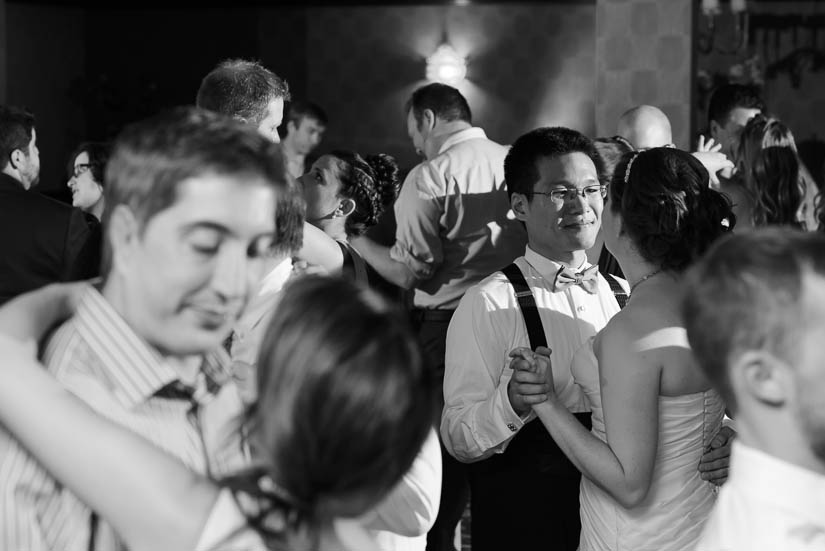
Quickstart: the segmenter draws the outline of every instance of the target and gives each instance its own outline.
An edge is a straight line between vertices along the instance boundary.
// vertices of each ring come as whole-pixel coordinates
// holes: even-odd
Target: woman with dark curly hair
[[[587,397],[592,409],[592,431],[587,431],[553,394],[533,409],[564,452],[584,475],[580,491],[582,527],[580,547],[582,551],[623,549],[669,551],[692,549],[715,500],[714,485],[703,480],[697,465],[714,438],[727,438],[727,430],[719,435],[725,405],[698,368],[688,345],[680,309],[683,271],[736,222],[727,199],[709,187],[709,173],[693,155],[668,147],[625,154],[616,169],[601,220],[607,248],[615,255],[632,288],[628,305],[574,356],[571,371]],[[551,379],[550,350],[539,348],[535,353],[521,348],[514,352],[518,369],[546,370]]]
[[[302,185],[307,206],[306,217],[309,224],[322,232],[315,232],[305,225],[304,249],[299,256],[306,256],[309,248],[313,249],[312,256],[325,258],[323,265],[340,266],[344,275],[361,282],[368,283],[375,280],[375,274],[347,240],[351,237],[363,235],[370,227],[375,225],[384,211],[394,203],[400,188],[398,165],[391,156],[380,154],[363,157],[351,151],[334,151],[315,160],[310,170],[299,179]]]

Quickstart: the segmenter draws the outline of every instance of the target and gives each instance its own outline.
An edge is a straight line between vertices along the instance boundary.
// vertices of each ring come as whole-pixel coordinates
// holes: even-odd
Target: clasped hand
[[[528,413],[533,405],[541,403],[555,396],[553,383],[552,366],[550,356],[552,351],[546,347],[539,347],[534,351],[526,347],[520,347],[513,350],[509,353],[511,360],[509,367],[514,371],[507,387],[508,398],[513,409],[518,415],[523,416]]]

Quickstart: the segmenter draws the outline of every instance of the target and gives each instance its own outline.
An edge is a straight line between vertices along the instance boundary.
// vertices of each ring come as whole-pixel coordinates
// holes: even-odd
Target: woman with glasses
[[[72,193],[72,205],[79,208],[100,220],[105,204],[103,192],[105,167],[108,160],[110,151],[107,144],[92,142],[87,142],[81,144],[70,157],[71,161],[68,167],[69,179],[67,185]]]
[[[704,480],[698,466],[706,449],[717,446],[729,433],[720,431],[725,404],[700,372],[687,342],[681,314],[682,272],[716,240],[735,225],[730,204],[721,194],[709,188],[707,171],[693,155],[671,148],[658,148],[625,154],[615,170],[601,218],[606,247],[615,255],[632,288],[628,304],[573,357],[571,372],[587,398],[592,410],[592,432],[585,429],[552,391],[547,400],[532,407],[550,434],[583,475],[580,492],[582,528],[580,550],[679,551],[693,549],[716,497],[713,484]],[[514,350],[513,368],[546,373],[552,388],[551,351],[545,348]]]
[[[17,339],[36,339],[57,320],[71,312],[71,286],[52,286],[18,298],[0,309],[0,422],[59,480],[110,523],[133,551],[193,549],[197,551],[330,550],[370,551],[377,549],[358,518],[373,509],[409,469],[430,431],[436,390],[404,317],[372,291],[342,279],[307,276],[289,284],[268,326],[261,350],[258,377],[259,400],[243,419],[255,466],[227,478],[215,480],[202,477],[142,438],[96,414],[57,383]]]

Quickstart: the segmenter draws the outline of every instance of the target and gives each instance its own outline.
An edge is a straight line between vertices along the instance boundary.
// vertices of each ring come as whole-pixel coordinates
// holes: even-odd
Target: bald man
[[[663,111],[656,107],[648,105],[642,105],[631,108],[621,116],[618,123],[618,134],[628,140],[638,150],[672,145],[673,141],[670,121]]]

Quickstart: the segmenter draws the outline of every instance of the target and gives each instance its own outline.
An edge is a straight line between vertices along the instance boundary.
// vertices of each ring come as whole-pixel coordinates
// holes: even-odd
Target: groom
[[[554,377],[560,400],[588,428],[590,423],[587,401],[572,380],[570,366],[574,353],[620,310],[609,283],[588,264],[585,253],[594,243],[600,225],[606,189],[598,180],[600,160],[590,140],[578,132],[565,128],[540,128],[525,134],[514,143],[505,160],[505,174],[512,210],[527,229],[528,244],[524,255],[514,261],[518,271],[498,271],[467,291],[454,315],[448,332],[444,388],[445,406],[440,427],[446,449],[458,459],[471,464],[472,538],[474,551],[509,549],[540,549],[576,550],[579,542],[579,484],[581,475],[538,422],[530,406],[546,399],[549,388],[542,373],[508,369],[510,350],[521,347],[535,348],[542,338],[553,352]],[[525,317],[532,313],[541,323],[525,325]],[[526,281],[518,282],[519,272]]]

